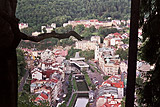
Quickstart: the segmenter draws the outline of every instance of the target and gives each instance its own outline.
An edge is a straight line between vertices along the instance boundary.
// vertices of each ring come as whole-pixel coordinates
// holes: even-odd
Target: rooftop
[[[116,76],[110,76],[112,77],[108,78],[108,80],[104,81],[100,87],[104,86],[105,85],[109,84],[113,87],[122,88],[124,88],[124,83],[122,82],[120,77]]]

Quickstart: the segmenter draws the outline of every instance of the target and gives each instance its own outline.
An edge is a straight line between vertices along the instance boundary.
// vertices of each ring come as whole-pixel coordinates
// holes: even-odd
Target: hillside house
[[[42,80],[42,70],[38,68],[35,68],[31,71],[32,79]]]

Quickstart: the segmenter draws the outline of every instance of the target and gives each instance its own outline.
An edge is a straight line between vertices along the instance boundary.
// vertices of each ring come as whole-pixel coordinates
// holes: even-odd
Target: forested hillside
[[[18,0],[17,12],[16,16],[20,19],[21,22],[25,22],[30,24],[28,25],[31,26],[35,29],[39,29],[40,31],[40,26],[43,25],[54,23],[58,24],[57,25],[57,26],[61,26],[63,23],[68,21],[69,20],[74,20],[91,19],[96,18],[100,20],[107,20],[108,17],[112,17],[114,19],[128,19],[130,14],[130,1],[132,0]]]

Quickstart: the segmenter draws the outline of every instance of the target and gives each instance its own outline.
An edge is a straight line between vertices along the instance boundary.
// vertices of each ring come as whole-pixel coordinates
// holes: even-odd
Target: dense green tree
[[[85,28],[83,24],[82,24],[75,26],[74,29],[77,33],[81,34],[82,32]]]
[[[27,27],[29,28],[25,28],[21,30],[22,32],[28,35],[31,35],[33,31],[34,32],[36,30],[31,27]]]
[[[79,53],[81,57],[85,57],[86,60],[93,59],[94,57],[94,51],[93,50],[87,51],[83,51],[80,49],[74,49],[72,46],[71,48],[68,52],[68,54],[66,58],[68,59],[72,57],[72,58],[75,57],[75,53],[77,52],[81,52]]]
[[[143,84],[143,80],[140,76],[136,78],[136,86],[141,87]]]
[[[90,28],[89,26],[89,31],[92,33],[94,33],[96,30],[95,26],[91,26]]]
[[[85,57],[86,60],[93,59],[94,57],[94,51],[92,50],[88,51],[80,51],[80,55],[81,57]]]
[[[68,45],[69,46],[71,46],[76,42],[74,41],[70,38],[69,39],[65,39],[61,40],[59,45],[65,47]]]
[[[124,50],[121,48],[122,49],[118,49],[116,52],[116,54],[118,54],[121,60],[127,60],[128,58],[128,49]]]
[[[19,82],[20,80],[24,75],[26,71],[25,67],[26,69],[26,63],[24,58],[24,54],[22,50],[21,49],[17,49],[17,63],[18,67],[17,65],[18,69],[18,78]]]
[[[18,107],[37,107],[32,101],[32,99],[35,99],[37,97],[30,95],[31,94],[24,92],[22,92],[18,94]]]
[[[141,55],[140,53],[141,58],[152,65],[153,64],[155,64],[155,68],[152,70],[147,72],[146,79],[147,77],[147,79],[140,88],[139,90],[140,90],[138,94],[139,94],[139,99],[140,105],[150,107],[156,107],[160,106],[160,67],[160,29],[159,31],[160,25],[160,1],[158,0],[141,0],[140,17],[140,27],[144,28],[143,29],[143,35],[142,33],[143,39],[143,44],[140,50]]]
[[[64,103],[59,106],[61,107],[66,107],[67,105],[68,104]]]
[[[125,44],[129,44],[129,38],[125,38],[127,39],[123,39],[122,42]]]
[[[74,30],[72,29],[72,25],[68,25],[64,27],[66,33],[67,32]]]
[[[23,91],[24,90],[29,93],[30,91],[30,84],[26,83],[25,83],[23,87]]]
[[[66,57],[67,59],[75,57],[75,53],[81,51],[80,49],[75,49],[74,50],[73,45],[69,51],[68,50],[68,55]]]
[[[103,38],[107,36],[108,34],[113,33],[120,32],[115,28],[110,28],[100,27],[98,31],[99,35],[101,35]]]
[[[90,38],[92,35],[92,34],[89,28],[85,28],[85,29],[82,34],[82,35],[84,38],[85,39],[90,40]]]
[[[112,19],[125,19],[129,19],[130,13],[130,2],[131,0],[106,0],[39,0],[41,1],[35,0],[19,0],[18,3],[16,16],[21,19],[21,22],[25,22],[29,23],[30,26],[38,26],[47,24],[56,23],[58,27],[62,26],[62,24],[70,20],[80,20],[93,19],[97,19],[101,20],[106,21],[108,17],[112,17]],[[38,30],[38,29],[39,28],[35,29]]]
[[[54,30],[58,33],[64,33],[65,31],[64,27],[58,27]]]
[[[42,29],[44,33],[47,33],[47,31],[45,27]]]
[[[104,78],[102,79],[106,80],[111,76],[106,75],[102,77]]]

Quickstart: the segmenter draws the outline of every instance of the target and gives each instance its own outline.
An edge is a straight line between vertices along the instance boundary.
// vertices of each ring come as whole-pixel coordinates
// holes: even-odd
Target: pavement
[[[103,74],[104,75],[102,71],[100,69],[97,64],[90,60],[87,62],[91,64],[95,66],[93,67],[95,67],[100,71],[102,72],[100,73],[95,70],[94,71],[93,73],[91,70],[87,71],[89,76],[89,77],[93,79],[93,78],[97,78],[95,79],[97,80],[99,85],[103,83],[104,81],[103,76],[100,75]],[[89,106],[92,107],[96,107],[96,99],[98,94],[98,90],[97,88],[94,92],[94,102]],[[93,82],[93,81],[92,80],[92,82]]]
[[[20,84],[18,88],[18,92],[21,92],[23,89],[23,87],[25,83],[27,78],[28,78],[29,74],[29,69],[33,69],[34,68],[34,64],[33,60],[29,59],[25,62],[27,62],[27,65],[28,67],[25,74],[22,78]]]
[[[29,75],[29,70],[27,70],[25,75],[24,76],[21,80],[18,90],[18,92],[21,92],[23,89],[24,83],[25,85],[26,80]]]
[[[64,89],[64,94],[67,94],[68,92],[67,88],[68,88],[67,82],[68,82],[69,75],[65,75],[64,82],[62,86],[63,91]]]

